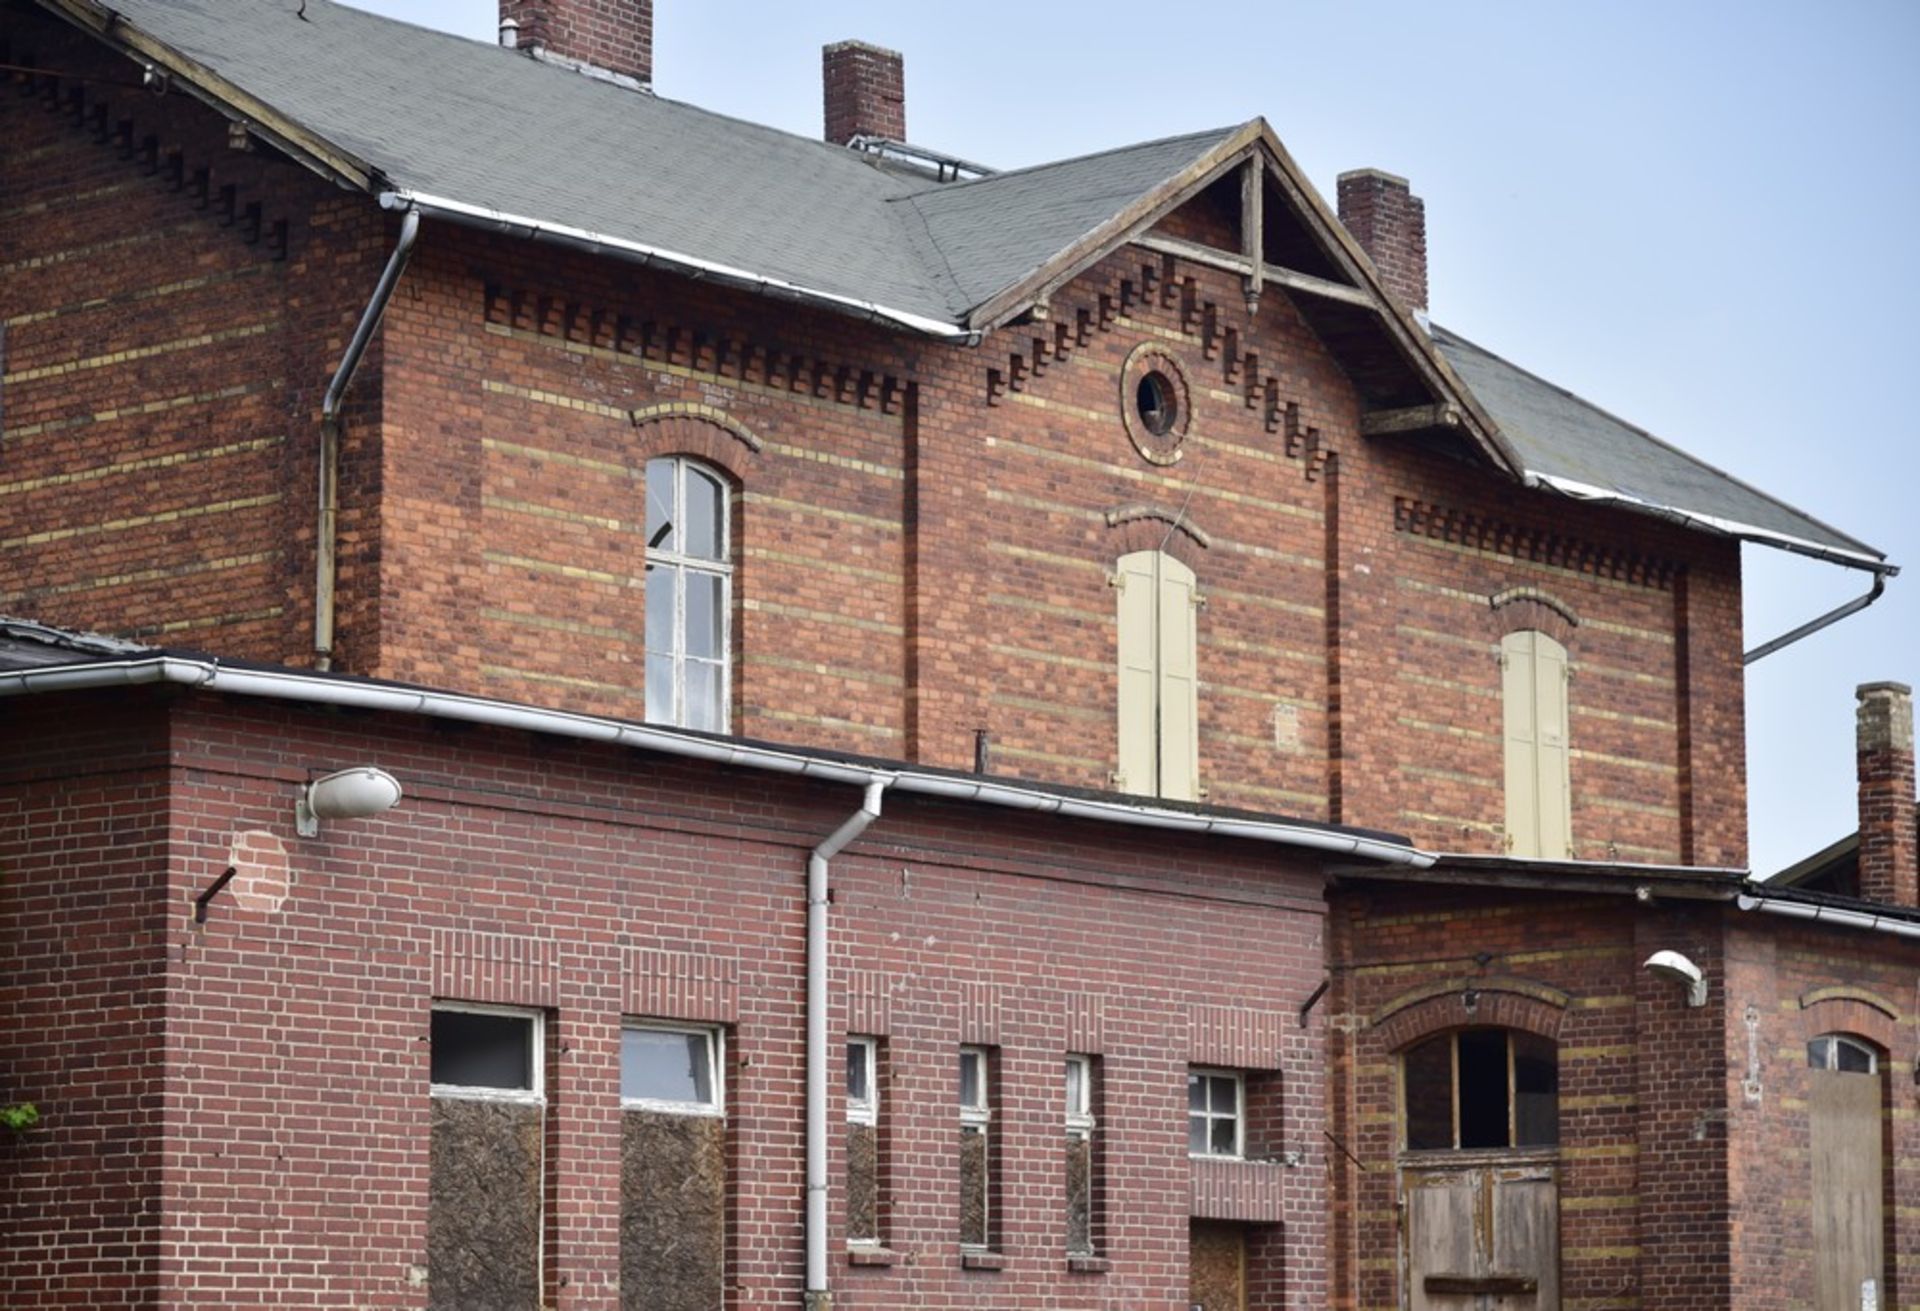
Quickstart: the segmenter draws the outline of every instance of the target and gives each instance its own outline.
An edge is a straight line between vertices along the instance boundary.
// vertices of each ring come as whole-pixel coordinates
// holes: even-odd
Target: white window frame
[[[622,1046],[625,1034],[630,1031],[703,1036],[708,1039],[709,1076],[712,1093],[712,1103],[625,1096],[623,1088],[620,1103],[622,1110],[640,1110],[708,1118],[724,1118],[726,1102],[725,1071],[725,1030],[717,1026],[681,1024],[628,1019],[621,1024]]]
[[[877,1039],[865,1036],[850,1036],[847,1040],[849,1054],[856,1050],[861,1051],[864,1068],[867,1097],[857,1099],[849,1093],[846,1099],[846,1119],[848,1123],[869,1126],[877,1125],[880,1096],[877,1080]]]
[[[982,1179],[982,1226],[988,1241],[980,1243],[961,1243],[962,1252],[988,1252],[993,1250],[994,1218],[992,1214],[992,1175],[993,1171],[992,1132],[992,1072],[991,1051],[988,1047],[967,1045],[960,1048],[957,1074],[970,1056],[979,1061],[978,1103],[959,1102],[959,1115],[962,1134],[980,1134],[984,1144]]]
[[[441,999],[431,1002],[429,1037],[431,1042],[431,1012],[454,1012],[524,1019],[531,1021],[530,1089],[509,1089],[430,1082],[430,1094],[435,1097],[507,1102],[544,1106],[545,1102],[545,1015],[543,1010]]]
[[[1246,1103],[1246,1080],[1243,1072],[1219,1067],[1188,1066],[1188,1078],[1229,1079],[1234,1087],[1234,1108],[1231,1118],[1234,1128],[1234,1143],[1231,1153],[1211,1151],[1212,1123],[1227,1117],[1208,1109],[1200,1112],[1193,1111],[1189,1102],[1186,1119],[1188,1127],[1189,1155],[1196,1158],[1217,1159],[1245,1159]],[[1191,1123],[1196,1115],[1204,1117],[1209,1128],[1203,1139],[1210,1147],[1200,1151],[1193,1151],[1191,1144]]]
[[[1071,1074],[1067,1074],[1063,1092],[1066,1098],[1065,1126],[1069,1136],[1090,1138],[1097,1126],[1092,1107],[1093,1058],[1085,1055],[1068,1055],[1065,1059],[1066,1071],[1079,1070],[1079,1097],[1074,1098]]]
[[[1880,1073],[1880,1062],[1878,1050],[1863,1040],[1842,1032],[1829,1032],[1818,1035],[1809,1042],[1809,1068],[1826,1072],[1876,1075]],[[1839,1050],[1843,1045],[1862,1053],[1867,1057],[1869,1065],[1867,1071],[1842,1071],[1839,1064]],[[1811,1060],[1813,1043],[1827,1042],[1825,1065],[1814,1065]]]
[[[713,480],[720,489],[718,554],[713,558],[649,547],[644,561],[648,574],[701,575],[719,578],[720,637],[718,661],[686,655],[687,626],[684,585],[676,578],[671,650],[665,652],[647,651],[647,655],[668,654],[672,662],[671,711],[662,719],[649,721],[687,728],[686,669],[689,662],[717,665],[719,692],[719,725],[715,732],[731,732],[733,567],[731,537],[734,490],[722,470],[690,456],[674,454],[653,457],[646,464],[667,463],[672,467],[673,501],[668,513],[677,535],[684,540],[686,480],[691,469]],[[643,666],[643,689],[647,673]]]

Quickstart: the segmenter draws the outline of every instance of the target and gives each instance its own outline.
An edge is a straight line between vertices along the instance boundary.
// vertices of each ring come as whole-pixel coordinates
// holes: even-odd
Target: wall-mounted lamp
[[[403,794],[399,782],[385,771],[372,767],[356,767],[328,774],[311,782],[300,790],[295,806],[296,830],[301,837],[317,837],[320,819],[335,820],[365,818],[384,813],[400,801]]]
[[[1692,1008],[1705,1006],[1707,999],[1707,984],[1701,969],[1684,955],[1674,950],[1661,950],[1650,956],[1643,967],[1657,976],[1685,986],[1687,990],[1687,1005]]]

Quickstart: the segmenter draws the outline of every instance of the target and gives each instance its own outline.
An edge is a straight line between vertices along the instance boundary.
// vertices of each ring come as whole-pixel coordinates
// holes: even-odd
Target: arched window
[[[726,732],[729,724],[732,563],[729,546],[729,494],[717,471],[681,456],[650,459],[646,468],[646,716],[648,721],[713,732]]]
[[[1481,1150],[1551,1146],[1558,1142],[1558,1086],[1557,1051],[1553,1041],[1522,1031],[1493,1028],[1469,1028],[1436,1035],[1408,1049],[1402,1057],[1405,1145],[1408,1150]]]
[[[1505,768],[1505,826],[1508,850],[1512,855],[1560,861],[1572,857],[1567,677],[1569,664],[1566,649],[1549,635],[1532,629],[1509,633],[1501,642]]]
[[[1873,1074],[1878,1071],[1877,1052],[1864,1042],[1843,1034],[1827,1034],[1812,1039],[1808,1044],[1808,1058],[1810,1067],[1817,1070],[1853,1073]]]

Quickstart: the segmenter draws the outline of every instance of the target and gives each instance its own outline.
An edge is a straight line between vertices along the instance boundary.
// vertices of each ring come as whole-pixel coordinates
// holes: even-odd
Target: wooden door
[[[1864,1306],[1885,1306],[1882,1198],[1884,1176],[1881,1077],[1876,1074],[1810,1069],[1808,1109],[1812,1176],[1812,1212],[1816,1311],[1860,1311]],[[1864,1286],[1872,1280],[1871,1295]]]
[[[1244,1227],[1237,1223],[1197,1220],[1190,1220],[1189,1264],[1190,1268],[1190,1290],[1187,1311],[1244,1311],[1246,1304],[1246,1237]]]
[[[1403,1257],[1406,1282],[1404,1305],[1411,1311],[1558,1311],[1558,1257],[1557,1184],[1552,1164],[1482,1164],[1414,1169],[1403,1172]]]

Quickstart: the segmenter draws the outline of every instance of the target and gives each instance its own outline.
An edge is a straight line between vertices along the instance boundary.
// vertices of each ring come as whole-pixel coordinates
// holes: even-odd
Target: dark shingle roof
[[[253,0],[106,0],[132,26],[208,69],[375,173],[375,183],[446,212],[512,217],[512,231],[566,230],[714,276],[819,298],[928,331],[963,336],[971,311],[1021,283],[1219,147],[1237,128],[1193,134],[944,186],[924,173],[842,148],[610,84],[506,50],[318,0]],[[1879,553],[1456,336],[1436,328],[1434,343],[1537,480],[1566,494],[1604,496],[1715,531],[1877,562]]]
[[[1883,560],[1880,552],[1647,433],[1583,399],[1434,324],[1432,335],[1443,357],[1486,409],[1520,458],[1527,472],[1568,495],[1617,499],[1641,509],[1681,517],[1695,525],[1762,542],[1791,542],[1865,560]]]

